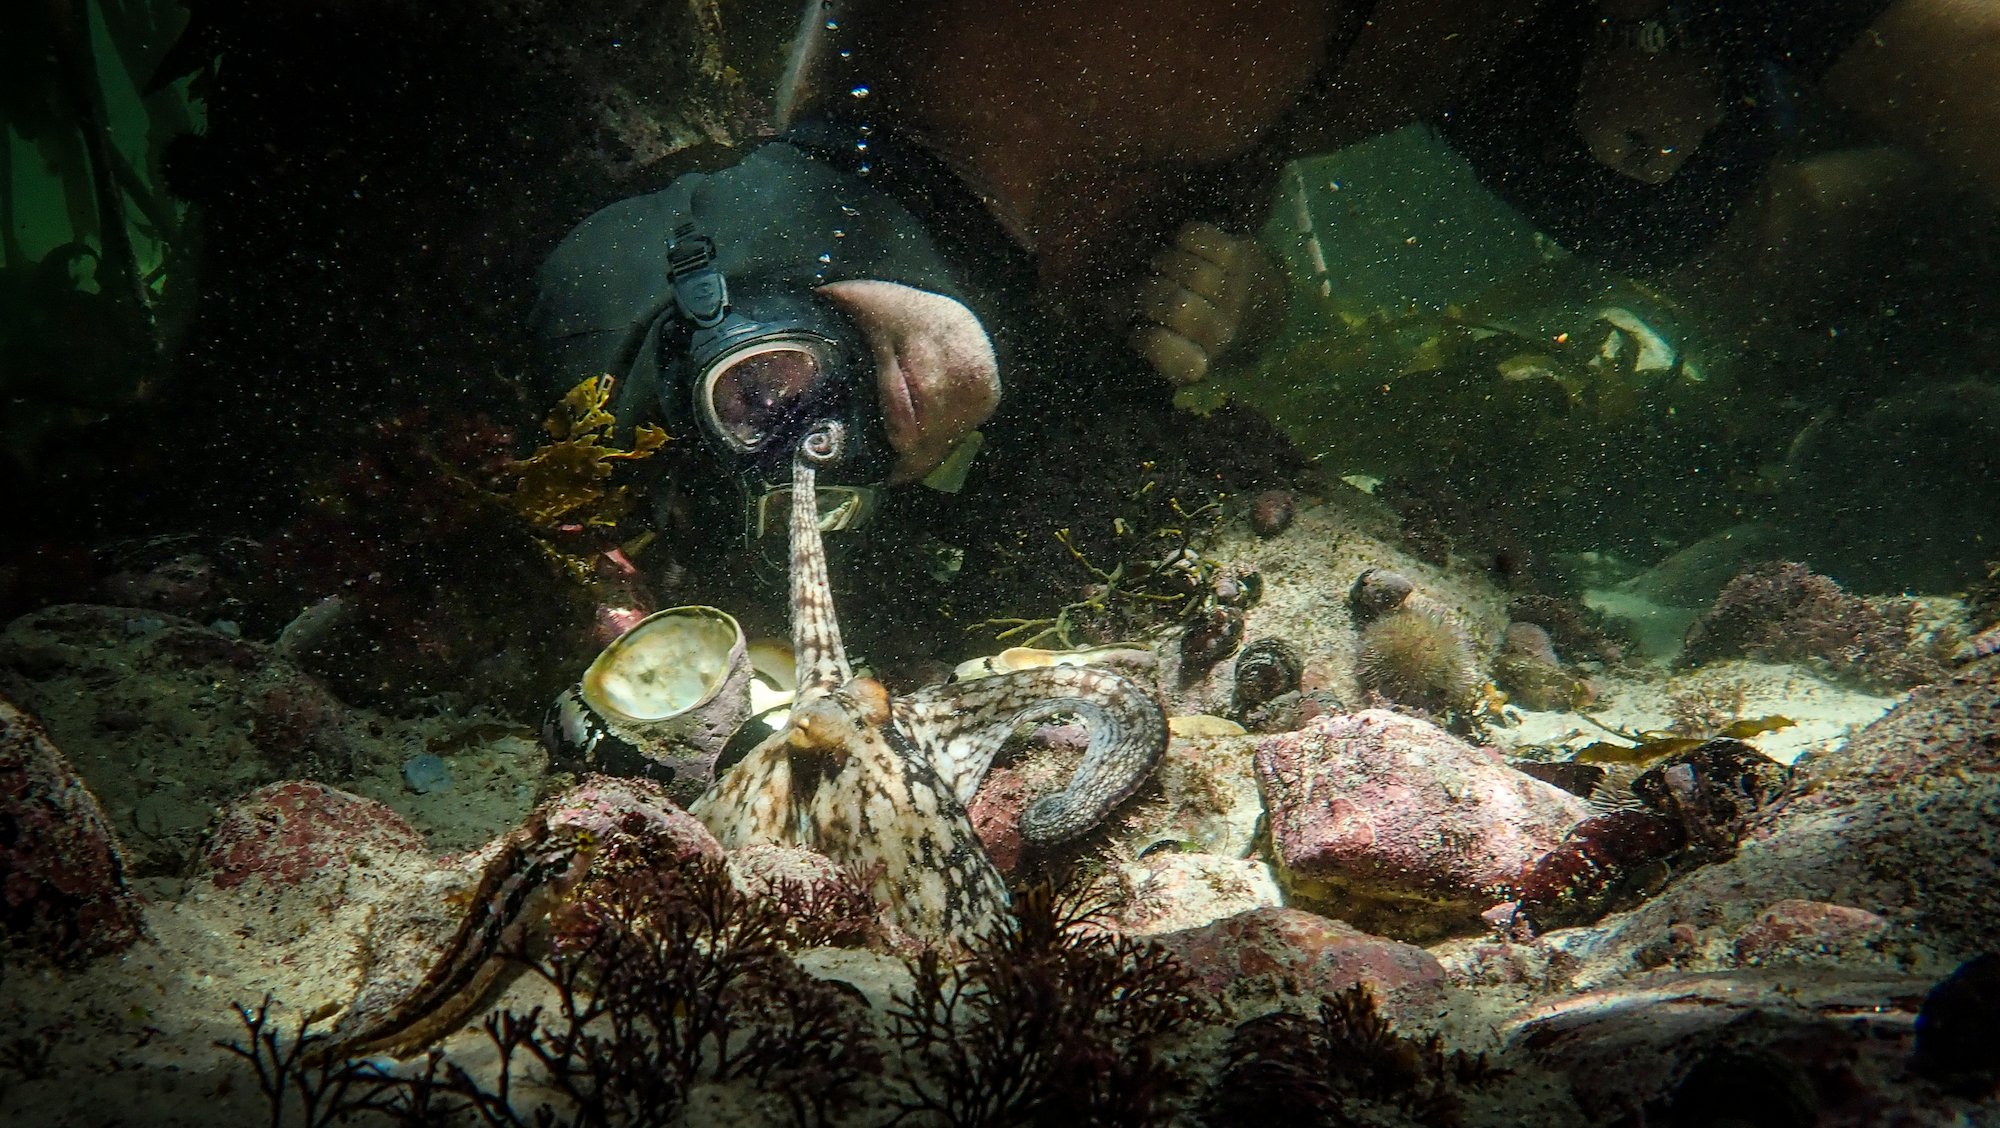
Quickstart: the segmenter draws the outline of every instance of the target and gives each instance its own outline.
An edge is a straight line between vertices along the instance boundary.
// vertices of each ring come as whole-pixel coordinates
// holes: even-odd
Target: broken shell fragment
[[[1204,714],[1171,715],[1167,720],[1168,731],[1173,736],[1185,738],[1207,738],[1237,736],[1245,735],[1247,731],[1240,723],[1227,718]]]
[[[1051,650],[1029,647],[1011,647],[995,655],[966,660],[953,669],[952,681],[964,681],[1022,670],[1062,666],[1103,666],[1149,673],[1158,663],[1151,651],[1139,646],[1113,644],[1069,650]]]
[[[712,607],[687,606],[660,611],[642,620],[605,648],[587,669],[579,683],[560,694],[545,716],[541,736],[554,770],[648,777],[662,783],[677,802],[692,802],[713,780],[715,761],[729,737],[749,715],[752,668],[743,632],[734,617]]]
[[[1372,567],[1361,572],[1350,589],[1348,600],[1352,619],[1357,629],[1402,606],[1416,587],[1408,577],[1386,568]]]

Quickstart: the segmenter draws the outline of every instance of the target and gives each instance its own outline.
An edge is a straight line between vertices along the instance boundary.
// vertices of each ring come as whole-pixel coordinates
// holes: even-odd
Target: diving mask
[[[843,313],[817,294],[752,293],[735,298],[715,262],[714,242],[687,223],[676,230],[667,256],[679,326],[661,337],[661,406],[669,421],[692,415],[711,451],[731,467],[743,493],[745,537],[753,543],[788,529],[792,455],[829,431],[839,437],[835,447],[818,451],[822,466],[818,496],[824,531],[851,529],[865,523],[894,461],[875,398],[872,355],[859,331]]]

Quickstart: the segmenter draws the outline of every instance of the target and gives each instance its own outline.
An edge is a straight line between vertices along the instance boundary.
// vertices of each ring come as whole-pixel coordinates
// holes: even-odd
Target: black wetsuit
[[[541,345],[550,395],[558,395],[580,379],[607,372],[619,377],[613,408],[622,427],[645,422],[683,423],[680,389],[661,389],[663,337],[675,324],[665,250],[684,222],[716,242],[718,267],[737,296],[760,291],[802,293],[826,282],[865,278],[895,282],[957,298],[978,316],[1004,360],[1023,314],[1017,306],[1033,291],[1033,266],[966,189],[933,158],[900,142],[885,126],[814,119],[717,172],[684,174],[660,191],[615,202],[589,217],[569,233],[543,266],[530,326]]]
[[[1714,54],[1720,66],[1725,117],[1667,181],[1653,186],[1623,175],[1597,161],[1574,126],[1572,110],[1598,11],[1588,0],[1566,0],[1547,6],[1521,39],[1505,64],[1436,123],[1442,135],[1471,162],[1487,185],[1570,250],[1624,269],[1672,266],[1701,248],[1731,217],[1768,167],[1792,125],[1794,89],[1823,75],[1847,46],[1888,6],[1888,0],[1763,0],[1679,5],[1676,10],[1691,36]]]

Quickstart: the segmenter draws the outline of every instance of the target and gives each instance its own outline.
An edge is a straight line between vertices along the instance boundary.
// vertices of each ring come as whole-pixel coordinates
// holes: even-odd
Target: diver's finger
[[[1169,279],[1155,275],[1140,282],[1137,308],[1142,317],[1194,341],[1205,349],[1216,349],[1228,337],[1233,319],[1226,317],[1213,303]]]
[[[1182,250],[1199,256],[1227,271],[1233,269],[1244,253],[1245,238],[1231,234],[1212,224],[1194,220],[1182,226],[1176,234],[1173,245]]]
[[[1154,253],[1149,262],[1152,269],[1190,291],[1214,302],[1224,297],[1230,286],[1230,274],[1224,267],[1190,251],[1175,247],[1162,247]]]
[[[1206,377],[1209,367],[1209,354],[1192,341],[1157,325],[1137,327],[1128,338],[1130,344],[1153,368],[1174,385],[1183,386],[1198,382]]]

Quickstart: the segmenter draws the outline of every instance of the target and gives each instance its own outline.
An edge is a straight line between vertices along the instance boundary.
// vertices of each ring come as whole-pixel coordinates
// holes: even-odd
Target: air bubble
[[[850,94],[857,99],[863,99],[869,96],[870,92],[870,88],[865,85],[857,85],[851,89]]]
[[[829,264],[833,261],[830,253],[823,252],[818,257],[817,261],[823,264]]]
[[[837,20],[829,18],[824,22],[824,28],[829,31],[836,31],[840,28]]]

